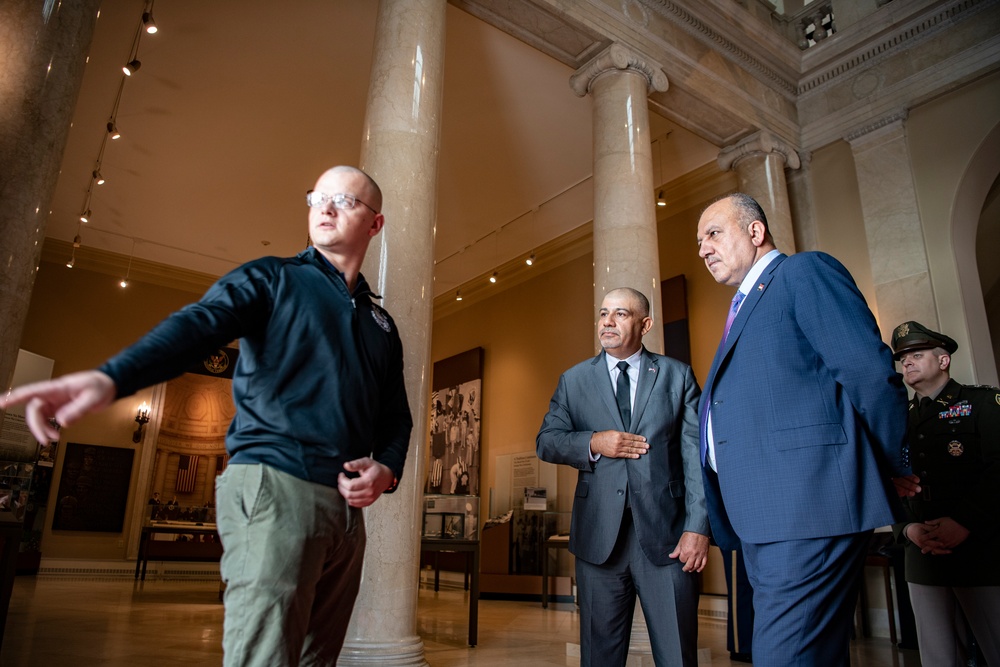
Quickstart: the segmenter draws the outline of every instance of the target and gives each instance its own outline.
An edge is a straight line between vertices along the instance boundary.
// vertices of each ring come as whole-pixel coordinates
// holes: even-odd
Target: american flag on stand
[[[195,456],[180,455],[175,488],[177,492],[184,493],[189,493],[194,491],[199,457]]]

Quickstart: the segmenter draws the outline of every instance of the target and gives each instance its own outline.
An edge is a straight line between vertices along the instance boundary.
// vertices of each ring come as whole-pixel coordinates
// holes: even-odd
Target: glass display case
[[[479,497],[475,496],[435,495],[424,495],[422,537],[437,539],[478,540]]]

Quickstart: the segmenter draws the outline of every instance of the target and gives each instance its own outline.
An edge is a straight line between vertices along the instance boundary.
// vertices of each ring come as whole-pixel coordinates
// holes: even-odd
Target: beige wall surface
[[[812,170],[815,218],[818,248],[838,259],[850,272],[877,319],[878,313],[863,215],[851,148],[846,142],[838,141],[814,152],[812,158]],[[895,324],[878,322],[883,332]]]
[[[571,366],[593,356],[596,343],[596,316],[592,313],[593,287],[592,255],[587,255],[540,274],[536,277],[434,322],[432,341],[432,360],[436,362],[478,346],[484,348],[481,481],[483,514],[488,511],[489,490],[494,487],[496,476],[491,466],[498,456],[535,451],[535,438],[561,374]],[[559,466],[557,509],[569,511],[576,480],[575,472],[565,466]]]
[[[698,254],[697,237],[697,226],[700,214],[710,199],[658,221],[659,256],[661,280],[684,274],[686,281],[692,368],[700,385],[704,384],[721,337],[730,303],[735,292],[734,288],[716,282]]]
[[[20,347],[55,360],[53,376],[95,367],[120,349],[131,343],[174,310],[197,299],[197,294],[134,282],[123,290],[114,276],[43,262],[37,275]],[[62,471],[63,455],[58,451],[41,545],[44,558],[122,559],[126,553],[125,537],[129,534],[133,502],[145,502],[144,491],[137,496],[136,486],[142,444],[137,445],[132,442],[136,406],[144,400],[149,401],[153,391],[145,390],[136,395],[119,400],[102,413],[87,417],[61,433],[60,446],[73,442],[135,449],[130,487],[130,499],[122,534],[72,531],[51,531],[51,525]]]
[[[911,110],[906,126],[920,213],[938,316],[942,326],[959,344],[959,352],[952,360],[953,376],[961,382],[995,382],[996,377],[979,377],[973,366],[972,354],[961,354],[970,350],[969,326],[984,326],[985,314],[981,322],[967,310],[970,299],[979,300],[972,307],[983,308],[981,294],[971,294],[960,273],[967,271],[976,276],[976,258],[974,252],[956,254],[955,231],[957,225],[966,242],[975,238],[975,225],[990,186],[1000,173],[1000,155],[981,156],[975,167],[971,165],[979,149],[1000,124],[1000,74],[994,74]],[[963,184],[969,180],[981,182],[981,187],[971,189],[984,201],[960,202],[958,195]],[[975,219],[957,219],[956,212],[967,206],[973,206]]]

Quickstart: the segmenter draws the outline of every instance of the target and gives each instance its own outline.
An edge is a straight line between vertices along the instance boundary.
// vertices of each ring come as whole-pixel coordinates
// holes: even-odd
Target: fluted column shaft
[[[658,65],[620,45],[614,44],[576,72],[571,79],[571,86],[580,95],[590,93],[593,98],[594,188],[594,292],[595,314],[607,291],[619,287],[632,287],[644,293],[649,300],[655,325],[644,338],[645,346],[656,353],[663,353],[662,324],[659,320],[660,284],[651,146],[647,97],[650,89],[666,91],[667,79]]]
[[[901,112],[847,136],[854,157],[877,306],[876,311],[883,339],[888,341],[895,326],[907,320],[915,320],[937,331],[939,323],[931,283],[930,273],[905,131],[906,112]]]
[[[800,165],[799,155],[792,148],[769,133],[762,130],[733,146],[727,147],[720,152],[718,163],[723,170],[733,169],[737,176],[739,190],[753,197],[762,207],[768,219],[768,227],[777,247],[783,252],[790,254],[796,252],[796,241],[793,227],[785,169],[798,169]]]
[[[49,204],[54,190],[70,124],[82,80],[86,56],[93,34],[100,0],[48,4],[30,0],[5,0],[0,6],[0,130],[0,263],[2,270],[0,290],[0,390],[6,390],[12,377],[44,237]]]
[[[360,166],[382,186],[386,226],[370,245],[363,271],[380,295],[399,329],[404,349],[406,387],[414,422],[404,477],[396,493],[383,496],[365,512],[368,540],[362,584],[339,665],[424,665],[423,645],[416,631],[423,473],[430,387],[430,337],[433,311],[433,251],[436,216],[436,189],[442,95],[446,0],[380,0]]]

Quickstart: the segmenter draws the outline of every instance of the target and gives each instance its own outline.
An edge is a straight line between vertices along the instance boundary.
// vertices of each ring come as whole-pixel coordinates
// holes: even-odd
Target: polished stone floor
[[[55,667],[218,666],[221,662],[222,605],[219,601],[217,581],[175,581],[155,579],[136,586],[131,580],[49,576],[16,578],[0,659],[0,667]],[[560,603],[543,610],[538,602],[480,601],[479,646],[467,647],[467,594],[459,590],[443,590],[438,593],[422,588],[419,595],[417,629],[423,640],[426,660],[433,667],[516,665],[520,667],[579,665],[579,658],[567,657],[567,645],[578,642],[578,617],[572,604]],[[853,642],[851,663],[856,667],[896,666],[913,667],[920,664],[915,652],[896,650],[887,639],[874,638]],[[732,664],[725,649],[725,623],[703,618],[699,626],[702,665],[725,666]]]

